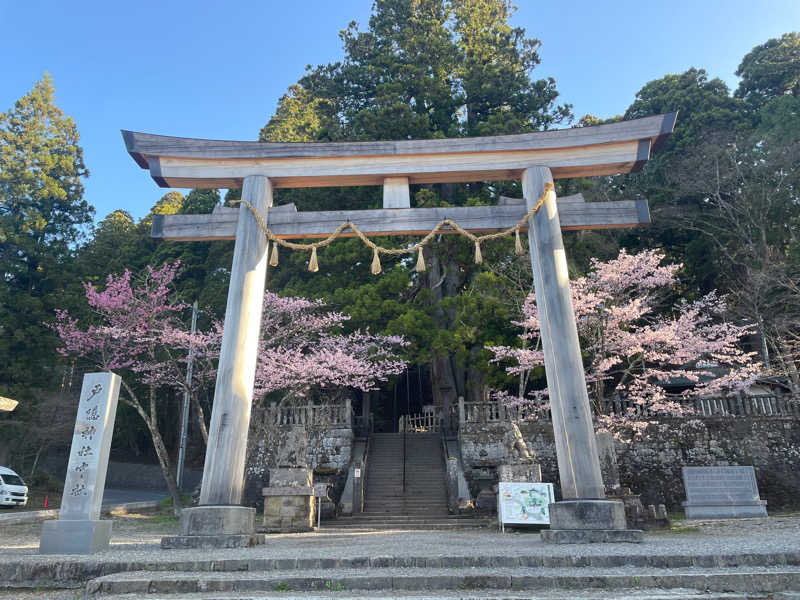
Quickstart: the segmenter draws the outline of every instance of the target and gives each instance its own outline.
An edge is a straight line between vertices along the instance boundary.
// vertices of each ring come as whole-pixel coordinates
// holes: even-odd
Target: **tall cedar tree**
[[[352,22],[340,35],[345,53],[344,61],[313,67],[281,98],[277,111],[260,133],[261,141],[386,140],[490,135],[541,130],[571,118],[569,106],[555,106],[557,93],[553,79],[532,80],[531,71],[539,63],[538,40],[526,38],[524,30],[508,24],[514,10],[509,0],[376,0],[366,32]],[[356,241],[338,242],[320,254],[321,272],[311,276],[301,269],[308,256],[294,252],[280,259],[283,267],[270,272],[270,287],[295,294],[322,297],[353,316],[353,322],[389,333],[403,333],[411,341],[416,363],[425,363],[433,385],[426,396],[442,406],[452,405],[458,396],[480,395],[486,367],[483,345],[496,338],[505,321],[490,316],[507,312],[494,297],[492,306],[476,306],[483,301],[469,292],[483,270],[472,263],[472,248],[458,239],[439,240],[425,255],[429,270],[419,276],[412,271],[412,260],[384,261],[385,273],[380,281],[369,275],[369,253]],[[502,191],[520,192],[512,185],[486,182],[467,185],[412,186],[412,202],[415,206],[494,204]],[[277,202],[295,201],[301,209],[339,208],[351,209],[381,206],[380,188],[360,188],[353,190],[295,190],[279,194]],[[408,241],[396,238],[379,243],[403,245]]]
[[[0,292],[0,390],[23,394],[35,387],[45,387],[55,378],[54,343],[42,323],[51,318],[53,309],[68,301],[70,288],[77,295],[79,289],[69,280],[73,253],[93,215],[93,209],[83,198],[82,178],[88,176],[76,124],[54,104],[54,88],[51,76],[46,75],[6,113],[0,113],[0,272],[3,282]]]

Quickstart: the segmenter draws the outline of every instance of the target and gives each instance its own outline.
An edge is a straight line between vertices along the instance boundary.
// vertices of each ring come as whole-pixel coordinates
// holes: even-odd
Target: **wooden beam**
[[[388,209],[410,208],[410,199],[409,180],[405,177],[384,178],[383,185],[383,208]]]
[[[352,220],[366,235],[424,235],[443,219],[449,218],[468,231],[487,233],[509,228],[517,224],[527,211],[523,201],[510,202],[506,198],[504,203],[493,206],[366,210],[297,212],[293,204],[272,208],[269,214],[269,227],[278,237],[286,239],[327,237],[343,222]],[[582,196],[578,195],[558,199],[559,213],[562,230],[636,227],[648,224],[650,219],[646,200],[584,203]],[[209,215],[153,215],[151,237],[168,241],[206,241],[234,239],[240,208],[222,208]],[[353,233],[349,231],[342,236],[353,237]]]
[[[258,175],[269,177],[275,187],[314,187],[348,185],[381,185],[386,178],[406,176],[411,184],[426,183],[520,179],[523,170],[533,165],[548,165],[556,178],[613,174],[641,169],[653,150],[671,133],[675,123],[676,113],[597,126],[512,135],[463,138],[374,142],[300,143],[268,143],[208,140],[172,137],[126,131],[122,131],[128,152],[141,167],[149,169],[154,180],[162,187],[239,188],[244,177]]]

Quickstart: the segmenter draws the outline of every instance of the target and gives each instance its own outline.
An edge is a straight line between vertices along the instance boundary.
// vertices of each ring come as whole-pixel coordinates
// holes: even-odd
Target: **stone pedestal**
[[[541,475],[541,465],[533,463],[527,464],[503,464],[498,467],[498,480],[504,482],[515,482],[538,483],[542,482]]]
[[[39,550],[40,554],[90,554],[107,549],[109,547],[112,528],[112,520],[65,520],[59,519],[44,521]]]
[[[176,536],[164,536],[161,541],[161,547],[166,549],[233,548],[248,547],[264,543],[264,534],[255,534],[255,509],[241,506],[210,506],[206,505],[184,509],[181,513],[180,522],[180,534]]]
[[[286,533],[305,532],[313,530],[315,514],[315,504],[313,482],[313,470],[306,468],[279,468],[270,470],[270,486],[263,488],[262,492],[264,496],[264,529],[270,533]]]
[[[631,542],[641,542],[643,538],[642,530],[627,530],[624,507],[621,502],[608,500],[569,500],[550,504],[550,530],[541,531],[542,541],[561,544],[568,543]]]

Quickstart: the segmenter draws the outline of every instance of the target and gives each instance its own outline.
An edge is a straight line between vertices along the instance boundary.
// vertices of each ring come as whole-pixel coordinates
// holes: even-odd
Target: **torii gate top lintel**
[[[165,187],[214,188],[240,188],[244,178],[250,175],[262,175],[270,178],[273,187],[316,187],[350,185],[381,185],[387,177],[406,177],[409,183],[430,183],[520,179],[523,170],[533,165],[547,166],[556,178],[608,175],[638,171],[673,130],[677,113],[672,113],[589,127],[553,130],[533,133],[483,137],[365,142],[296,143],[210,140],[164,136],[123,130],[122,134],[128,151],[140,167],[148,169],[158,186]]]

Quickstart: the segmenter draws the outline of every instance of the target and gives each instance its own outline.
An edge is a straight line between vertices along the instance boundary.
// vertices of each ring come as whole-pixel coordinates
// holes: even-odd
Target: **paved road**
[[[104,492],[103,505],[129,503],[133,502],[154,501],[161,501],[169,496],[165,491],[153,490],[127,489],[114,489],[106,488]]]
[[[106,489],[104,492],[103,507],[111,507],[126,504],[145,502],[160,502],[167,497],[166,492],[154,490],[124,489]],[[0,521],[5,523],[34,521],[42,519],[58,518],[58,509],[33,509],[29,507],[10,507],[0,511]]]

